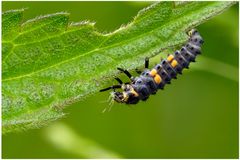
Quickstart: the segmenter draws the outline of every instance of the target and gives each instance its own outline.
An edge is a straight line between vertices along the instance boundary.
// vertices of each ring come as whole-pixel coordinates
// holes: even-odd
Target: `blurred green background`
[[[2,152],[3,158],[98,158],[103,157],[144,158],[238,158],[238,59],[238,44],[239,12],[238,3],[224,13],[214,18],[199,26],[198,28],[205,41],[203,48],[203,54],[199,56],[196,63],[190,66],[191,69],[184,72],[183,76],[179,76],[177,80],[173,80],[171,85],[166,86],[165,91],[159,91],[155,96],[151,96],[148,101],[140,103],[131,107],[119,104],[115,104],[110,112],[102,113],[102,110],[108,105],[106,101],[110,93],[97,93],[93,96],[87,98],[83,101],[72,105],[66,108],[64,112],[68,113],[66,117],[53,123],[49,126],[33,130],[29,130],[19,133],[13,133],[2,136]],[[116,29],[132,20],[139,10],[151,4],[150,2],[2,2],[2,10],[5,11],[11,9],[24,8],[28,8],[24,15],[24,21],[39,15],[63,11],[71,12],[70,21],[74,21],[89,20],[97,22],[96,27],[103,32],[108,32]],[[110,86],[114,82],[109,82]]]

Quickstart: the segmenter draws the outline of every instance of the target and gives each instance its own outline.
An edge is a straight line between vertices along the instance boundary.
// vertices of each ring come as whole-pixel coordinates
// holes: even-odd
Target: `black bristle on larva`
[[[204,42],[198,31],[194,29],[188,32],[189,38],[188,42],[173,54],[168,55],[167,59],[162,59],[160,63],[156,65],[152,70],[148,69],[149,61],[148,57],[145,60],[145,67],[144,71],[142,71],[140,75],[136,77],[134,77],[126,70],[119,68],[117,69],[123,72],[129,77],[131,81],[124,84],[119,78],[114,78],[118,81],[119,85],[116,85],[100,90],[100,92],[108,90],[113,88],[113,92],[111,92],[111,96],[113,100],[119,103],[134,104],[138,103],[140,100],[145,101],[148,99],[151,94],[156,94],[158,89],[164,89],[165,84],[170,84],[172,79],[177,79],[177,74],[182,74],[182,70],[185,68],[189,68],[190,63],[195,61],[197,55],[201,54],[201,47]],[[116,91],[116,89],[120,89],[122,91]]]

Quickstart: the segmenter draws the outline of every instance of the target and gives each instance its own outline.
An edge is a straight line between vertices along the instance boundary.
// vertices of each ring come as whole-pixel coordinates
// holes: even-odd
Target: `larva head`
[[[123,92],[117,92],[115,91],[111,93],[111,96],[113,100],[119,103],[134,104],[135,104],[139,101],[138,94],[139,93],[136,93],[132,86],[127,84],[128,85],[123,85],[122,88]]]
[[[115,92],[111,92],[111,96],[113,100],[119,103],[124,103],[124,99],[123,92],[119,92],[113,91]]]
[[[126,103],[128,100],[129,96],[128,91],[131,90],[131,86],[127,84],[128,85],[122,84],[121,88],[123,91],[124,92],[115,91],[111,92],[111,96],[113,100],[119,103]]]

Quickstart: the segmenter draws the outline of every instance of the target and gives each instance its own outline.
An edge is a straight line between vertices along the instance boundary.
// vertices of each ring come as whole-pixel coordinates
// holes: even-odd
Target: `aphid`
[[[168,55],[167,59],[163,60],[152,69],[148,69],[149,65],[149,60],[147,57],[145,60],[145,68],[143,72],[141,72],[139,76],[133,77],[128,71],[121,68],[116,68],[124,73],[130,78],[130,82],[124,84],[119,78],[115,78],[119,84],[111,86],[107,88],[100,90],[100,92],[106,91],[112,89],[114,90],[110,95],[111,99],[119,103],[134,104],[138,103],[140,100],[145,101],[148,99],[151,94],[156,94],[158,89],[163,89],[166,84],[170,84],[172,78],[176,79],[178,74],[182,74],[182,70],[189,67],[190,62],[195,62],[195,59],[198,54],[201,54],[201,46],[204,42],[198,31],[194,29],[188,32],[189,39],[187,43],[178,52],[178,50],[173,54]],[[121,89],[121,91],[116,91],[116,89]]]

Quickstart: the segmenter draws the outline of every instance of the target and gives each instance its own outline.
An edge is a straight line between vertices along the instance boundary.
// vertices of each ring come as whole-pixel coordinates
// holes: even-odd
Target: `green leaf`
[[[187,40],[186,31],[204,22],[210,18],[222,12],[236,2],[190,2],[184,3],[164,2],[156,3],[145,9],[139,12],[132,22],[111,33],[106,34],[100,33],[94,28],[94,23],[87,22],[73,23],[69,23],[69,13],[58,13],[42,16],[23,22],[22,18],[24,10],[11,10],[2,14],[2,91],[2,117],[3,133],[19,130],[38,127],[63,116],[62,109],[65,106],[80,100],[88,95],[98,92],[111,77],[117,74],[116,67],[132,69],[143,65],[143,59],[147,56],[151,57],[158,54],[161,50],[182,44]]]

